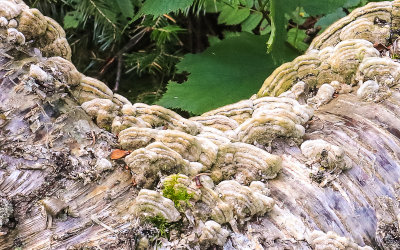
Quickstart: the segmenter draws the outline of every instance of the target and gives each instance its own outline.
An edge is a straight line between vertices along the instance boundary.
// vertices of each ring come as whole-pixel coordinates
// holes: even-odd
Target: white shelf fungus
[[[227,181],[223,181],[218,184],[215,189],[217,193],[221,194],[221,199],[232,207],[234,212],[238,218],[243,219],[255,215],[259,215],[261,216],[271,210],[275,203],[273,199],[263,194],[264,190],[261,190],[266,187],[261,187],[259,182],[255,185],[248,187],[241,185],[236,181],[232,180]]]
[[[372,80],[368,80],[368,81],[363,82],[357,91],[357,97],[360,99],[367,100],[371,100],[375,99],[377,92],[378,94],[379,89],[379,85],[376,81]]]
[[[80,81],[79,85],[73,90],[73,94],[80,104],[97,98],[102,99],[107,99],[112,100],[113,98],[113,92],[104,83],[94,78],[90,77],[83,76]]]
[[[350,159],[346,155],[343,149],[335,145],[329,143],[321,139],[315,140],[308,140],[302,143],[301,147],[301,151],[304,156],[308,158],[319,162],[324,168],[331,169],[337,168],[343,170],[351,168]]]
[[[212,171],[211,176],[216,181],[233,177],[238,181],[242,183],[249,183],[254,180],[270,179],[275,178],[281,167],[282,160],[279,156],[271,154],[263,150],[251,145],[243,143],[229,143],[227,144],[222,144],[219,148],[217,159],[215,164],[211,170]]]
[[[117,107],[111,100],[107,99],[99,99],[97,98],[86,102],[81,105],[84,110],[94,119],[95,119],[98,126],[105,129],[110,130],[111,130],[111,125],[114,118],[116,117],[117,113]]]
[[[316,95],[308,100],[307,102],[312,106],[316,108],[317,108],[322,105],[327,103],[331,100],[333,99],[333,95],[335,92],[335,88],[329,84],[323,84],[319,89]]]
[[[175,222],[181,219],[180,214],[173,204],[175,203],[171,200],[162,196],[159,192],[151,190],[146,189],[142,189],[139,193],[135,200],[135,204],[131,207],[131,211],[137,216],[144,217],[155,217],[160,216],[168,222]]]
[[[225,229],[221,227],[221,225],[214,221],[210,220],[210,221],[205,222],[204,226],[202,229],[201,235],[199,241],[204,244],[205,242],[205,245],[209,245],[214,244],[219,246],[223,246],[225,243],[229,234],[228,230]]]
[[[311,233],[309,241],[314,250],[348,250],[352,249],[357,250],[372,250],[372,248],[368,246],[361,247],[348,238],[339,236],[339,235],[334,232],[330,231],[326,233],[316,230]]]

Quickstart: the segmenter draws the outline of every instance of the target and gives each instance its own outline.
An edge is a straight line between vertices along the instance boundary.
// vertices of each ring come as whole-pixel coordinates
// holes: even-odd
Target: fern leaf
[[[148,15],[146,14],[152,15],[155,17],[157,17],[168,13],[186,9],[192,5],[194,0],[146,0],[143,4],[139,12],[140,15]]]

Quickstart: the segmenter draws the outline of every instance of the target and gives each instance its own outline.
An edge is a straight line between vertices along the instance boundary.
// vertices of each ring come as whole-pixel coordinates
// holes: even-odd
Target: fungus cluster
[[[311,233],[309,241],[314,250],[338,249],[343,249],[366,250],[372,250],[373,248],[366,246],[362,247],[358,245],[348,238],[346,237],[342,237],[337,234],[334,232],[330,231],[326,233],[316,230]]]
[[[354,11],[331,26],[314,40],[305,54],[288,63],[283,64],[268,77],[258,93],[258,97],[270,95],[279,96],[300,81],[304,82],[308,88],[317,87],[321,89],[313,98],[309,98],[309,103],[316,108],[328,100],[327,96],[331,96],[332,90],[327,86],[333,81],[337,81],[343,84],[363,86],[364,83],[370,80],[376,81],[379,87],[378,89],[370,83],[366,85],[358,96],[363,100],[372,101],[378,101],[391,93],[388,89],[399,83],[399,76],[400,64],[387,53],[380,53],[373,44],[386,44],[388,40],[394,41],[397,37],[397,30],[399,25],[398,8],[398,3],[381,2],[379,3],[371,3]],[[288,92],[285,96],[294,94]],[[308,92],[307,87],[304,92]]]
[[[330,27],[313,42],[306,54],[276,69],[265,81],[257,96],[207,112],[200,116],[187,119],[172,111],[159,106],[140,103],[132,104],[124,97],[114,93],[102,81],[80,74],[70,61],[71,51],[62,28],[53,19],[43,16],[37,9],[31,9],[20,1],[0,0],[0,40],[6,47],[33,48],[34,59],[16,61],[8,70],[10,75],[23,68],[28,69],[27,79],[23,79],[25,84],[39,88],[38,82],[43,86],[64,87],[99,126],[118,136],[118,145],[128,153],[123,160],[132,174],[135,185],[141,189],[129,211],[136,218],[160,217],[167,223],[173,223],[190,217],[195,243],[207,247],[213,244],[223,246],[230,233],[228,223],[234,232],[249,219],[264,215],[272,210],[275,204],[265,183],[277,176],[282,167],[282,157],[276,153],[267,152],[264,147],[279,139],[299,145],[303,155],[311,161],[311,171],[314,176],[322,176],[321,182],[326,184],[336,174],[351,167],[351,163],[344,150],[323,140],[309,140],[302,143],[306,123],[312,118],[314,110],[327,103],[333,98],[335,93],[346,93],[351,91],[350,85],[361,83],[356,95],[363,100],[375,100],[380,91],[397,85],[400,78],[400,64],[375,49],[373,42],[385,44],[391,30],[397,30],[400,26],[400,2],[371,3],[353,12]],[[314,231],[308,241],[315,249],[340,248],[363,249],[349,239],[330,232]],[[170,195],[159,187],[172,180],[177,181],[171,188],[188,194],[184,201]],[[98,159],[94,166],[98,171],[111,170],[113,165],[106,159]],[[6,223],[13,208],[9,208],[0,219],[0,225]],[[55,215],[67,207],[62,201],[51,214]],[[55,202],[47,204],[48,200],[42,200],[47,207]]]

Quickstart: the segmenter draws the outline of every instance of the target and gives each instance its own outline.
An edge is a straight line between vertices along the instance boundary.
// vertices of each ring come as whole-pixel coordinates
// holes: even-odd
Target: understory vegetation
[[[248,98],[260,88],[265,78],[276,68],[283,63],[291,60],[304,52],[313,38],[336,20],[344,16],[356,8],[368,4],[368,0],[327,0],[323,1],[305,0],[145,0],[28,0],[27,4],[38,9],[63,25],[73,52],[73,62],[81,72],[106,82],[111,88],[127,97],[133,102],[142,102],[150,104],[157,104],[180,111],[184,115],[188,116],[201,113],[243,99]]]

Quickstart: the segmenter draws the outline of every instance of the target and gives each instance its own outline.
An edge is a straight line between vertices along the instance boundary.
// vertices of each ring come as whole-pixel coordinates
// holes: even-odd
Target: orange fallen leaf
[[[113,160],[119,159],[124,157],[128,155],[131,152],[129,151],[118,149],[116,149],[112,151],[110,157]]]

